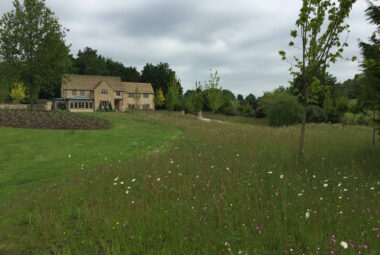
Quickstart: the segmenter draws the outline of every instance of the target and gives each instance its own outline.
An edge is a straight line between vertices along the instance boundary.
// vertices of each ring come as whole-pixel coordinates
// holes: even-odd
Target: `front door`
[[[120,100],[115,100],[115,110],[118,111],[120,110]]]

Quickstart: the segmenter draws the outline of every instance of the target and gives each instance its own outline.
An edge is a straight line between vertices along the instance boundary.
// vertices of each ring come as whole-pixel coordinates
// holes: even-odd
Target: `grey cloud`
[[[290,39],[289,32],[293,29],[302,0],[274,0],[270,1],[256,0],[137,0],[96,0],[67,0],[63,1],[47,0],[47,4],[56,14],[62,24],[71,30],[67,36],[67,42],[72,44],[71,51],[75,54],[86,46],[96,49],[102,55],[124,63],[128,66],[136,66],[141,70],[146,63],[168,62],[177,73],[185,89],[194,88],[194,82],[207,80],[209,76],[209,68],[218,69],[221,76],[221,85],[235,93],[246,95],[250,93],[260,95],[265,91],[269,91],[281,85],[287,85],[291,78],[288,71],[289,64],[281,61],[277,52],[281,49],[286,50],[290,55],[299,53],[287,46]],[[348,57],[359,54],[357,38],[366,39],[375,29],[365,21],[363,11],[367,5],[365,0],[359,0],[355,5],[349,21],[352,30],[349,39],[350,46],[343,54]],[[345,61],[340,61],[329,70],[341,80],[349,78],[360,71],[358,64]],[[12,8],[12,0],[0,0],[0,15]]]

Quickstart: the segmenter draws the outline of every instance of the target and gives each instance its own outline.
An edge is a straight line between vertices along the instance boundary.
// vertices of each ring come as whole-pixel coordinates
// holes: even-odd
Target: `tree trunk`
[[[34,89],[32,84],[30,84],[30,96],[29,94],[30,98],[30,108],[33,109],[34,109]]]
[[[375,141],[376,125],[376,118],[375,109],[376,109],[374,106],[373,113],[373,128],[372,141],[372,145],[375,146]]]
[[[304,139],[305,133],[306,119],[307,109],[307,105],[305,102],[303,105],[303,111],[302,122],[301,129],[300,140],[298,156],[300,159],[303,155],[304,149]]]

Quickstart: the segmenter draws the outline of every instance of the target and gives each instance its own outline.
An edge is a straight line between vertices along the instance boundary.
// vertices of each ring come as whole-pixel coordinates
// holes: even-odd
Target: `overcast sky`
[[[259,97],[263,92],[272,90],[280,85],[287,85],[291,78],[288,71],[289,64],[282,62],[278,54],[279,50],[289,50],[290,30],[295,29],[294,25],[302,0],[127,0],[46,0],[47,4],[56,14],[61,24],[70,30],[65,41],[71,45],[71,51],[75,56],[79,50],[87,46],[98,50],[99,54],[121,62],[126,66],[136,66],[140,72],[146,63],[168,62],[178,75],[185,90],[193,88],[195,81],[206,81],[209,77],[209,68],[217,69],[221,77],[221,86],[237,94],[247,95],[252,92]],[[376,28],[367,23],[364,13],[367,4],[365,0],[359,0],[354,6],[349,22],[351,30],[348,40],[350,46],[344,53],[345,57],[360,56],[357,39],[367,39]],[[340,82],[352,77],[360,71],[359,64],[341,60],[329,70]],[[12,0],[0,0],[0,15],[12,9]]]

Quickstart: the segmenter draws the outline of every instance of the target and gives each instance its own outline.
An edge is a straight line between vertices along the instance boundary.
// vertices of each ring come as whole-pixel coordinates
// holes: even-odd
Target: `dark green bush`
[[[311,122],[318,123],[325,122],[327,119],[326,113],[325,113],[324,109],[316,105],[309,105],[307,111],[307,122]]]
[[[300,122],[302,117],[302,108],[298,101],[298,98],[285,92],[277,92],[273,93],[266,93],[261,101],[261,106],[264,110],[267,116],[269,125],[274,126],[278,126],[291,125]]]

